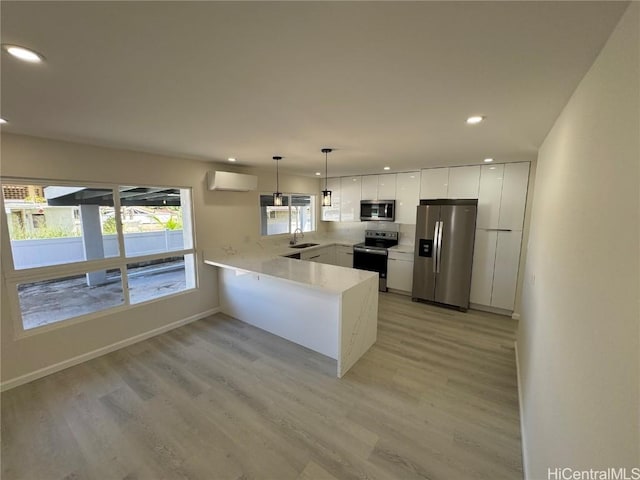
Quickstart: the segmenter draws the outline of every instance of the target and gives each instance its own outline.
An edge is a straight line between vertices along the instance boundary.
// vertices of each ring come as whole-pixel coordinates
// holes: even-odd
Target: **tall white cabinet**
[[[470,299],[471,303],[511,311],[514,305],[521,247],[529,173],[529,162],[481,166],[478,199],[478,209]]]

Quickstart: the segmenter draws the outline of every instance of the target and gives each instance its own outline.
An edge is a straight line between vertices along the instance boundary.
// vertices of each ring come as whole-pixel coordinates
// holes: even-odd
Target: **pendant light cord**
[[[327,187],[328,183],[328,151],[325,151],[325,191],[329,189]]]

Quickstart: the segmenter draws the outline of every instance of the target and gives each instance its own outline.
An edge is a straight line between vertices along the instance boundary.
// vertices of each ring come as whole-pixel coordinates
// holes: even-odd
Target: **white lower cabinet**
[[[350,247],[338,245],[334,248],[336,248],[336,260],[335,264],[338,266],[353,268],[353,247]]]
[[[521,231],[507,231],[476,229],[470,299],[471,303],[512,311],[514,307],[522,235]]]
[[[412,290],[413,274],[413,266],[414,264],[413,253],[398,252],[390,251],[387,264],[387,287],[391,289],[404,292],[410,294]]]

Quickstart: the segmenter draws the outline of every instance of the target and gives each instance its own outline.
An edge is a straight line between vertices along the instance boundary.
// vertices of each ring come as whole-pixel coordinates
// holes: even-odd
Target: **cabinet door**
[[[341,184],[340,178],[329,178],[326,183],[328,188],[332,193],[332,205],[329,207],[321,207],[321,219],[324,221],[340,221]],[[324,189],[324,182],[321,181],[322,189]]]
[[[381,175],[377,175],[378,182],[377,189],[377,200],[396,200],[397,180],[397,174],[383,174]]]
[[[522,230],[523,226],[529,175],[529,168],[530,164],[526,162],[514,163],[504,165],[504,170],[501,201],[499,217],[499,228],[503,229]]]
[[[480,177],[480,166],[469,166],[465,167],[460,167],[450,168],[449,172],[447,198],[454,199],[473,199],[478,198]]]
[[[508,310],[513,310],[516,290],[521,244],[522,231],[512,231],[510,232],[498,232],[495,259],[495,269],[493,277],[493,286],[491,300],[491,306]]]
[[[344,247],[338,246],[336,252],[337,259],[336,260],[336,265],[344,267],[353,268],[353,249],[350,247]]]
[[[478,199],[478,209],[476,225],[479,229],[499,228],[499,221],[504,169],[504,164],[498,165],[485,165],[481,167],[480,184]]]
[[[497,231],[476,230],[473,258],[472,275],[470,295],[470,303],[491,306],[493,284],[494,270],[496,255]]]
[[[361,181],[361,176],[356,176],[354,177],[341,177],[341,194],[340,205],[341,221],[351,222],[360,220]]]
[[[397,290],[403,291],[408,293],[412,291],[413,273],[413,262],[392,258],[388,258],[387,273],[387,287]]]
[[[326,263],[332,265],[336,265],[336,247],[335,245],[331,245],[325,248],[326,255],[326,260],[322,263]]]
[[[397,173],[396,190],[396,215],[395,219],[396,223],[405,224],[416,224],[416,209],[419,204],[420,180],[420,176],[419,172]]]
[[[367,175],[362,177],[361,190],[361,200],[378,200],[378,175]]]
[[[431,169],[423,169],[421,172],[421,176],[420,199],[440,199],[447,198],[449,168],[435,168]]]

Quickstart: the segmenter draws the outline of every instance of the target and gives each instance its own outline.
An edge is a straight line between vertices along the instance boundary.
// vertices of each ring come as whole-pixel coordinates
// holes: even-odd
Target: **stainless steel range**
[[[353,268],[377,272],[379,273],[379,291],[387,291],[386,281],[387,275],[387,266],[388,248],[398,244],[398,232],[370,230],[366,230],[365,235],[365,242],[358,244],[353,247],[354,257]]]

